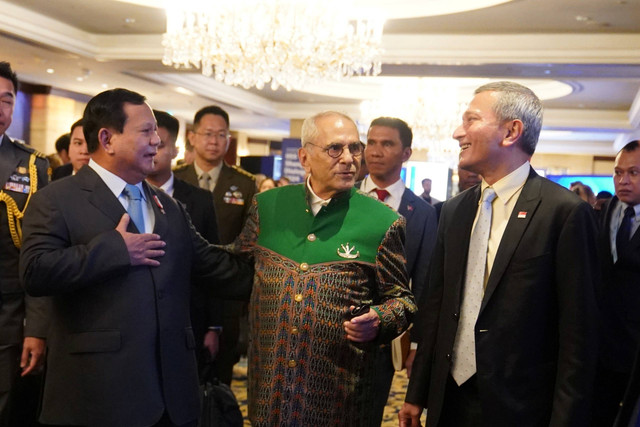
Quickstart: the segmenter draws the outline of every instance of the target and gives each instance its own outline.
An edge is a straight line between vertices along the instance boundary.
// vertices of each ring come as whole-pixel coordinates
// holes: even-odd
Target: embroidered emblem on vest
[[[358,250],[355,254],[351,252],[355,251],[355,246],[351,246],[347,242],[345,246],[345,244],[341,244],[341,248],[337,249],[337,253],[340,257],[348,259],[354,259],[359,258],[360,254]],[[342,248],[342,253],[341,251]]]

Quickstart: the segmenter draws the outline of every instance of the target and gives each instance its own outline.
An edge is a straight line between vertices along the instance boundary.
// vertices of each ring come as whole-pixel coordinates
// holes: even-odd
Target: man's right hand
[[[400,427],[421,427],[420,418],[423,412],[423,408],[417,405],[405,402],[402,407],[398,414]]]
[[[161,237],[157,234],[145,233],[142,234],[126,232],[130,219],[129,215],[125,213],[118,224],[116,229],[122,236],[125,242],[130,258],[132,266],[142,265],[153,266],[159,266],[160,262],[153,258],[162,257],[165,253],[162,249],[167,244],[159,238]]]

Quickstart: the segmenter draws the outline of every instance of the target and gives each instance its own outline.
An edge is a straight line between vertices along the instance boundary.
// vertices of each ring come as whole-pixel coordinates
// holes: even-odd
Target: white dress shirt
[[[375,198],[378,199],[377,195],[375,192],[376,189],[383,189],[388,191],[389,195],[384,202],[386,204],[391,207],[396,211],[399,209],[402,197],[406,188],[404,183],[400,178],[394,183],[384,188],[378,187],[368,175],[363,181],[361,185],[361,190]]]
[[[623,219],[625,210],[629,205],[621,201],[618,202],[614,208],[609,226],[610,232],[611,251],[614,264],[618,260],[616,240],[617,233]],[[631,238],[640,226],[640,203],[632,207],[635,212],[635,217],[632,218],[631,225],[630,236]]]
[[[126,210],[128,210],[129,201],[122,193],[127,183],[123,179],[102,167],[91,158],[88,165],[90,167],[95,171]],[[152,233],[155,223],[155,217],[151,206],[143,189],[142,182],[135,184],[140,189],[145,207],[142,211],[145,224],[145,233]]]
[[[492,203],[492,217],[491,226],[488,244],[487,259],[487,267],[485,275],[485,283],[490,274],[500,243],[512,212],[519,197],[530,172],[530,164],[528,161],[509,174],[498,181],[491,186],[496,192],[496,197]],[[489,186],[483,178],[481,185],[481,192]],[[481,200],[480,200],[473,227],[475,228],[475,224],[477,220]],[[533,213],[523,212],[525,216]]]

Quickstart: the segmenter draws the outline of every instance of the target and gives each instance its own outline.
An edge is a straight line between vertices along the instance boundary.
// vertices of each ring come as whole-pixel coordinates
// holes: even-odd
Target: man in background
[[[602,340],[596,387],[596,398],[594,404],[594,419],[593,426],[612,426],[631,375],[634,359],[640,340],[640,233],[638,229],[640,225],[640,141],[634,140],[625,145],[616,155],[613,178],[615,190],[615,196],[603,206],[600,233],[600,241],[603,285],[598,300],[600,304],[602,323]],[[630,403],[632,407],[636,401]]]
[[[70,142],[68,150],[70,162],[54,170],[52,176],[52,181],[68,176],[73,175],[82,167],[89,163],[90,158],[86,142],[83,131],[82,118],[71,125]]]
[[[252,175],[238,167],[228,165],[223,161],[230,144],[229,117],[228,112],[217,106],[207,106],[198,111],[194,118],[193,130],[189,132],[188,139],[194,149],[195,157],[193,164],[178,166],[174,172],[176,177],[188,183],[212,191],[214,201],[221,244],[229,244],[238,236],[247,217],[250,204],[256,190],[255,181]],[[246,303],[235,301],[224,301],[223,331],[218,355],[216,359],[216,373],[221,382],[231,384],[233,367],[240,357],[238,345],[240,333],[240,320],[246,309]],[[227,286],[234,286],[232,281]]]
[[[19,376],[33,373],[44,363],[45,339],[49,321],[47,300],[28,296],[20,284],[18,266],[20,249],[22,244],[22,217],[32,195],[48,183],[48,164],[44,155],[21,143],[13,141],[6,133],[12,121],[18,87],[18,80],[9,63],[0,61],[0,249],[0,426],[9,426],[12,406],[21,404],[12,400],[12,392]]]
[[[419,301],[423,293],[428,290],[428,279],[427,274],[433,248],[435,244],[437,221],[435,209],[429,204],[406,187],[400,176],[403,163],[411,158],[412,130],[402,119],[387,117],[380,117],[373,120],[368,131],[364,157],[369,168],[369,173],[360,186],[361,190],[375,197],[393,208],[405,218],[407,223],[406,228],[405,253],[407,260],[407,269],[411,282],[411,289],[416,300]],[[386,400],[393,375],[393,368],[390,361],[381,368],[381,388],[387,392],[382,394]],[[417,338],[412,336],[412,342],[416,344]]]
[[[428,203],[432,205],[433,205],[440,202],[440,201],[430,196],[430,194],[432,186],[432,180],[429,178],[424,178],[421,183],[423,188],[423,192],[421,195],[422,199],[426,201]]]
[[[458,166],[458,194],[472,187],[481,183],[482,177],[478,174],[464,169]],[[444,203],[443,201],[437,203],[433,205],[436,210],[437,216],[439,220],[441,210]]]
[[[530,89],[513,82],[494,82],[478,88],[453,136],[460,144],[459,166],[483,176],[482,184],[445,202],[442,209],[430,275],[430,290],[419,319],[422,338],[416,355],[404,405],[399,414],[400,426],[417,426],[423,409],[428,408],[427,425],[432,426],[540,426],[545,425],[584,426],[589,424],[597,351],[597,315],[595,291],[599,276],[595,223],[591,207],[569,191],[537,175],[529,162],[537,144],[542,122],[542,104]]]
[[[219,239],[212,193],[208,191],[192,185],[174,177],[171,169],[173,159],[177,158],[178,150],[176,144],[179,128],[179,121],[165,111],[153,110],[158,126],[157,131],[160,141],[152,172],[147,176],[147,181],[163,190],[168,194],[183,203],[195,228],[209,243],[218,244]],[[206,361],[216,357],[219,347],[219,335],[222,331],[222,300],[213,297],[211,288],[198,283],[192,287],[191,304],[192,323],[197,345],[197,355],[200,366]],[[202,355],[203,348],[207,351],[209,355]]]

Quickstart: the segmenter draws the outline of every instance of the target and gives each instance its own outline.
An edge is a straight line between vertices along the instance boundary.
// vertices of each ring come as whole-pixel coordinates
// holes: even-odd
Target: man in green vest
[[[404,248],[405,220],[389,207],[354,188],[363,152],[357,128],[352,119],[338,112],[323,112],[304,121],[299,158],[308,175],[305,183],[276,188],[257,195],[242,233],[231,247],[236,253],[244,253],[252,257],[255,263],[254,285],[250,307],[249,388],[249,415],[254,426],[289,425],[379,425],[383,407],[375,407],[377,363],[389,342],[407,328],[416,309],[408,284]]]

